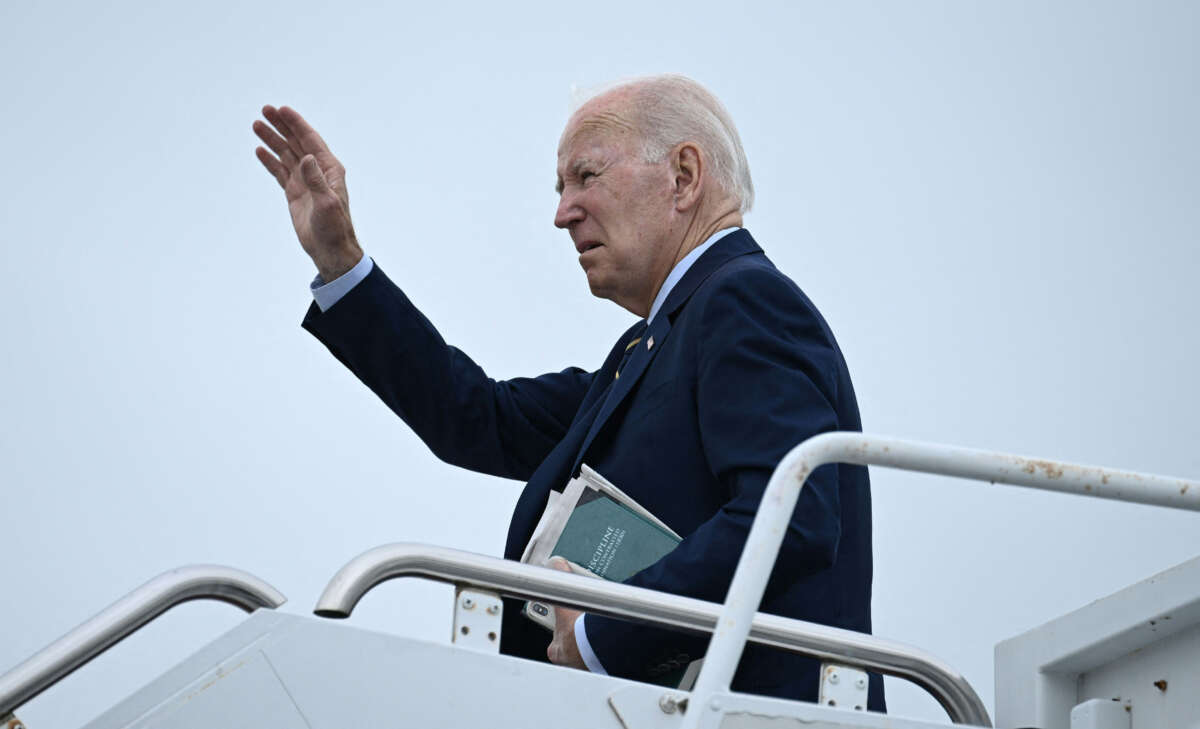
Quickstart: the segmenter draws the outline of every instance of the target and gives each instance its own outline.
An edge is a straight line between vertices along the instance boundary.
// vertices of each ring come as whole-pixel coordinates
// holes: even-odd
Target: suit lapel
[[[671,328],[668,318],[664,316],[658,316],[644,334],[641,341],[634,345],[637,349],[631,356],[618,378],[614,379],[605,396],[600,410],[592,422],[582,445],[575,458],[572,468],[572,475],[578,471],[584,455],[594,439],[614,411],[626,397],[636,384],[661,346]]]
[[[667,339],[674,315],[706,279],[726,262],[738,256],[761,251],[747,231],[741,228],[721,239],[695,261],[671,291],[640,342],[635,346],[640,349],[633,354],[619,377],[613,381],[598,413],[592,423],[572,465],[571,474],[577,473],[588,448],[613,413],[629,394]]]

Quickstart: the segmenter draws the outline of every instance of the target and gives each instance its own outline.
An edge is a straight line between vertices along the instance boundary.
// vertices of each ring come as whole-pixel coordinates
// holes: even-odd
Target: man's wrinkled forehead
[[[614,110],[599,110],[595,112],[588,113],[586,107],[578,112],[568,124],[560,141],[559,150],[560,155],[571,145],[582,138],[601,137],[624,137],[634,133],[634,126],[623,116]]]
[[[568,123],[560,140],[557,155],[558,186],[561,188],[563,174],[571,172],[583,159],[595,157],[598,151],[596,147],[611,147],[615,144],[623,146],[636,133],[632,124],[618,112],[607,108],[593,108],[590,103],[579,110]]]
[[[559,143],[558,154],[560,159],[570,147],[580,141],[607,140],[613,137],[624,137],[634,134],[635,130],[626,113],[626,107],[629,100],[626,93],[618,92],[610,92],[587,102],[576,111],[568,122]]]

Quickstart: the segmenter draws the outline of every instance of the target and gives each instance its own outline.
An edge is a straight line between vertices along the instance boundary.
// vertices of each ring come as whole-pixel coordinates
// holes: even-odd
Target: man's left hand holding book
[[[547,655],[550,661],[555,664],[586,670],[586,666],[580,653],[575,638],[575,623],[582,611],[556,605],[554,609],[555,621],[555,626],[553,638],[547,649]],[[573,572],[564,557],[552,557],[547,563],[547,566],[561,571]]]

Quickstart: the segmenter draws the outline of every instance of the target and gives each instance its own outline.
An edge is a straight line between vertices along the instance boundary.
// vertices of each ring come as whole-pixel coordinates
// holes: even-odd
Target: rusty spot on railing
[[[1049,461],[1039,460],[1031,460],[1027,462],[1023,469],[1025,473],[1034,474],[1038,469],[1042,470],[1048,479],[1056,479],[1062,477],[1063,473],[1062,467],[1058,464]]]

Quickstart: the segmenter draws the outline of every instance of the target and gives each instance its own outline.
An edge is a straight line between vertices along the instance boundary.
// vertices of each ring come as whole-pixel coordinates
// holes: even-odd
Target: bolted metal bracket
[[[859,711],[866,711],[869,687],[868,676],[865,671],[841,665],[822,663],[818,704],[821,705]]]
[[[455,645],[482,652],[499,654],[503,607],[499,593],[460,586],[456,588],[452,640]]]
[[[673,714],[677,712],[681,713],[686,711],[688,703],[688,695],[680,693],[666,693],[661,696],[659,700],[659,708],[665,714]]]
[[[659,695],[657,701],[650,700],[653,695],[647,692],[644,686],[635,686],[620,687],[608,696],[608,703],[622,729],[679,729],[684,719],[688,698],[686,693],[671,691]]]
[[[0,717],[0,726],[3,729],[26,729],[26,725],[22,722],[13,714],[9,714],[3,717]]]

